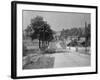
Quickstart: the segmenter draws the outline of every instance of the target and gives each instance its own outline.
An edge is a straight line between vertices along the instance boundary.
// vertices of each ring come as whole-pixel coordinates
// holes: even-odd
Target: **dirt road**
[[[70,51],[65,50],[67,51],[63,53],[57,53],[53,54],[53,55],[55,59],[54,63],[54,67],[73,67],[86,66],[90,66],[91,63],[90,60],[91,62],[90,58],[91,60],[90,55],[83,54],[73,51],[74,52]],[[59,46],[61,48],[60,44],[58,43],[57,42],[56,46],[58,49],[59,51]]]
[[[57,53],[52,55],[55,57],[54,66],[55,67],[73,67],[86,66],[90,66],[90,60],[91,62],[90,57],[90,55],[85,55],[77,53]]]

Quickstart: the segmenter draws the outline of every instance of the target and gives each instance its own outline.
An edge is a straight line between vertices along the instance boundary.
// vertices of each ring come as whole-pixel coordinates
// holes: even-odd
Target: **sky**
[[[29,24],[30,26],[31,19],[36,17],[37,16],[42,16],[45,21],[47,21],[47,23],[51,26],[51,30],[52,29],[55,31],[61,31],[63,29],[67,29],[74,28],[77,27],[75,28],[81,27],[85,27],[85,23],[86,21],[89,25],[91,21],[89,20],[91,20],[90,17],[90,13],[79,13],[65,12],[58,12],[44,11],[36,11],[32,10],[34,11],[24,10],[23,13],[23,31]]]

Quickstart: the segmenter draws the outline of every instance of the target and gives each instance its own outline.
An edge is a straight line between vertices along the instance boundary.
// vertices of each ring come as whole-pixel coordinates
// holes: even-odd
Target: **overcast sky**
[[[64,12],[53,12],[39,11],[30,11],[24,10],[23,13],[23,29],[25,29],[30,23],[30,21],[31,19],[36,17],[37,16],[41,16],[45,19],[43,20],[46,20],[49,25],[50,23],[51,28],[56,31],[61,31],[63,29],[67,29],[75,27],[84,27],[85,23],[85,22],[90,23],[91,18],[90,20],[90,14],[88,13],[78,13]]]

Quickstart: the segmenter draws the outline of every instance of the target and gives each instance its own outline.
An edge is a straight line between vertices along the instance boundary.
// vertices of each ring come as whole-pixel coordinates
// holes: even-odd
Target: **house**
[[[77,42],[81,43],[85,42],[86,38],[84,37],[80,37],[80,38]]]
[[[69,36],[68,35],[67,40],[78,40],[78,36]]]
[[[54,34],[53,35],[53,36],[55,40],[59,40],[59,38],[61,34],[61,32],[59,31]]]

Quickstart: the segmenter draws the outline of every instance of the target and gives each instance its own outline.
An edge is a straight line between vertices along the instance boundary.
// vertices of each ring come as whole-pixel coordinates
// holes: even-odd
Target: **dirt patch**
[[[27,65],[22,68],[24,69],[36,69],[49,68],[53,68],[54,64],[54,57],[51,57],[43,55],[44,56],[42,56],[35,62],[31,62],[33,63],[27,64]]]

